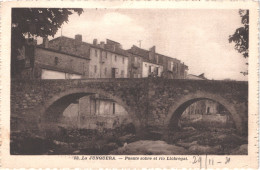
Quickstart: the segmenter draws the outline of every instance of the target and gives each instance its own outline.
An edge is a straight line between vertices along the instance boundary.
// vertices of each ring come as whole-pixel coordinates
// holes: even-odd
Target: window
[[[145,64],[145,67],[147,67],[147,64]]]
[[[117,55],[115,55],[115,61],[117,61]]]
[[[84,76],[85,74],[85,63],[82,63],[82,72]]]
[[[123,79],[124,75],[124,70],[122,70],[121,72],[121,76]]]
[[[138,57],[134,57],[134,62],[138,62]]]
[[[155,75],[157,75],[158,77],[159,73],[159,68],[157,66],[155,69]]]
[[[152,71],[152,66],[149,66],[149,73],[153,72]]]
[[[107,58],[107,54],[104,50],[102,53],[102,58]]]
[[[124,57],[122,57],[122,62],[124,65]]]
[[[105,68],[104,73],[105,76],[107,73],[107,68]]]
[[[98,53],[96,49],[95,51],[95,57],[99,56],[98,55]]]
[[[115,108],[116,110],[115,106],[115,103],[113,103],[113,114],[115,114]]]
[[[94,69],[94,73],[97,73],[97,66],[95,64]]]
[[[55,57],[54,61],[55,65],[58,65],[59,62],[58,57]]]
[[[97,102],[95,98],[94,103],[94,113],[97,114]]]
[[[159,59],[158,55],[156,55],[156,63],[158,63]]]
[[[172,63],[171,61],[170,70],[173,71],[174,65],[173,61]]]

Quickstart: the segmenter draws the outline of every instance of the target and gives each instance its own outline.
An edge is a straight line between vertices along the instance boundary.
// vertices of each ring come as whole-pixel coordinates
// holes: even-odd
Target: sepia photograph
[[[249,9],[144,9],[68,8],[11,8],[11,57],[10,70],[11,74],[10,155],[17,155],[248,155],[248,68],[249,46]]]
[[[250,11],[245,9],[117,9],[95,8],[91,9],[75,8],[12,8],[11,15],[11,113],[10,155],[206,155],[248,155],[248,89],[249,19]]]
[[[258,140],[259,112],[258,92],[259,86],[258,67],[258,10],[257,3],[252,1],[164,1],[58,1],[18,1],[1,3],[0,45],[0,89],[0,132],[1,136],[0,157],[1,167],[11,169],[15,168],[36,169],[52,168],[59,169],[67,168],[112,169],[175,169],[258,168]]]

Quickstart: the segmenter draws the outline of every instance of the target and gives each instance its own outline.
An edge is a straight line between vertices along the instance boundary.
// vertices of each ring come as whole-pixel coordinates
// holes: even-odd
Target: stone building
[[[118,126],[123,123],[130,123],[131,119],[127,112],[123,107],[107,97],[96,94],[92,95],[91,95],[83,97],[79,99],[78,103],[71,104],[68,108],[64,111],[62,121],[67,127],[73,127],[91,129],[99,129],[101,130],[105,128],[110,129],[114,128]]]
[[[182,117],[182,122],[187,124],[187,122],[198,123],[202,123],[205,125],[213,125],[214,122],[214,126],[220,126],[220,127],[228,124],[232,124],[233,123],[227,110],[220,104],[214,101],[208,100],[201,100],[196,102],[195,102],[192,104],[183,112]]]
[[[188,107],[184,112],[183,114],[193,115],[195,114],[199,114],[203,115],[208,114],[217,114],[221,112],[218,108],[219,108],[219,104],[217,102],[209,100],[201,100],[196,102],[195,102]]]
[[[157,53],[156,52],[156,47],[154,46],[152,47],[148,50],[142,49],[136,46],[132,46],[131,49],[127,50],[131,55],[133,59],[134,58],[138,57],[140,62],[142,62],[141,67],[141,71],[137,71],[138,73],[142,75],[142,77],[147,77],[151,76],[156,77],[162,77],[172,79],[185,79],[186,77],[188,68],[185,64],[180,62],[180,60]],[[132,60],[128,60],[130,61],[130,65],[134,65],[136,61]],[[137,69],[131,69],[130,72],[136,72],[136,70]],[[134,74],[136,73],[131,73]]]
[[[128,70],[129,78],[142,78],[143,66],[143,58],[142,56],[130,53],[129,52],[128,63]]]
[[[107,39],[106,43],[102,42],[98,43],[97,39],[94,39],[92,44],[82,41],[82,35],[75,35],[75,39],[70,38],[63,36],[53,39],[48,42],[48,48],[58,50],[62,52],[66,52],[72,54],[78,55],[84,57],[90,58],[89,65],[89,74],[87,78],[128,78],[128,53],[124,50],[122,48],[120,43]]]
[[[221,104],[211,100],[203,99],[204,100],[197,101],[193,103],[189,106],[186,109],[183,113],[182,116],[183,119],[187,121],[188,120],[194,122],[205,122],[210,123],[214,122],[216,123],[220,123],[220,125],[228,123],[230,123],[230,117],[227,110]],[[191,74],[187,75],[187,79],[198,80],[207,80],[207,79],[204,74],[203,72],[202,74],[198,75],[199,76]]]
[[[161,77],[163,69],[162,62],[162,60],[159,61],[159,58],[157,54],[156,56],[155,50],[155,46],[151,48],[150,49],[149,51],[147,50],[142,49],[136,46],[132,46],[131,49],[127,50],[128,52],[136,58],[140,58],[138,59],[143,62],[140,64],[141,72],[139,70],[139,74],[141,74],[141,78],[142,77],[148,77],[150,76]],[[131,61],[131,65],[135,64],[132,59]]]
[[[163,70],[164,77],[171,79],[186,79],[187,77],[188,66],[183,63],[181,63],[181,61],[175,58],[172,58],[167,56],[159,55],[159,56],[163,58],[163,62],[164,72]]]
[[[55,78],[65,78],[69,79],[82,78],[127,78],[162,77],[173,79],[182,79],[186,78],[188,67],[179,60],[157,53],[156,52],[156,47],[154,46],[148,50],[143,49],[133,45],[132,48],[128,50],[123,50],[120,43],[107,39],[105,44],[102,40],[99,44],[96,38],[94,39],[92,44],[82,41],[82,35],[75,35],[75,38],[70,38],[63,36],[50,40],[50,41],[45,37],[41,45],[36,46],[36,44],[26,47],[25,50],[27,58],[25,65],[29,63],[29,69],[26,69],[25,74],[28,74],[27,77],[34,78],[50,79]],[[31,51],[29,54],[28,49]]]
[[[89,64],[90,60],[88,56],[84,56],[77,54],[68,53],[67,51],[61,51],[54,49],[48,48],[48,41],[44,38],[44,44],[40,46],[36,46],[36,42],[32,43],[28,43],[25,47],[20,50],[19,58],[22,58],[24,64],[24,68],[21,73],[20,77],[26,79],[26,78],[47,79],[78,79],[82,78],[89,77]]]

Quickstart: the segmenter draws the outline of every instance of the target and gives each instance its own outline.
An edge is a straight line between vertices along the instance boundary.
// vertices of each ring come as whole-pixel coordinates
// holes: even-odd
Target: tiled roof
[[[133,45],[131,49],[127,50],[128,52],[133,54],[136,55],[137,55],[143,58],[143,61],[151,63],[158,65],[162,65],[159,63],[157,63],[154,61],[149,60],[149,51],[144,49],[142,49],[134,45]]]
[[[129,54],[126,50],[116,47],[112,47],[114,46],[105,44],[104,49],[110,52],[122,55],[127,56],[129,56]],[[95,45],[94,47],[96,47]]]
[[[158,63],[149,60],[149,51],[138,47],[134,45],[133,44],[132,48],[127,50],[129,53],[140,56],[142,57],[144,61],[157,64]],[[175,58],[173,58],[168,56],[162,55],[164,54],[154,53],[160,57],[163,57],[174,60],[181,63],[181,61]],[[188,66],[186,65],[183,66],[187,69],[188,69]]]
[[[138,55],[144,58],[147,58],[148,60],[149,56],[149,51],[142,49],[134,45],[133,45],[131,49],[127,50],[129,52],[133,54]]]
[[[199,76],[192,74],[188,74],[187,77],[188,79],[192,79],[193,77],[201,80],[209,80],[203,76],[205,75],[203,74],[199,75]]]
[[[130,54],[129,53],[136,55],[137,55],[143,58],[143,61],[150,62],[150,63],[159,64],[157,63],[149,60],[149,51],[138,47],[134,45],[133,45],[131,49],[125,50],[117,47],[110,44],[104,44],[104,48],[101,47],[100,44],[96,45],[85,42],[82,41],[81,44],[89,46],[93,48],[95,48],[108,51],[112,53],[118,54],[120,55],[127,56],[127,58]],[[65,38],[68,41],[70,41],[70,44],[75,44],[75,39],[64,36],[59,36],[61,37],[58,37],[49,41],[49,42],[56,41],[58,40],[62,42]],[[163,55],[164,54],[154,53],[162,57],[166,57],[166,58],[175,60],[178,62],[182,62],[179,60],[178,59]],[[111,41],[114,43],[121,44],[117,42],[112,40],[108,40]],[[189,67],[185,65],[186,69],[187,68]],[[75,55],[77,54],[73,54],[71,55]]]
[[[90,46],[91,47],[99,49],[108,51],[112,53],[115,53],[121,55],[127,56],[129,55],[127,51],[119,48],[115,48],[105,44],[104,48],[102,48],[99,44],[97,45],[92,44],[85,42],[82,41],[81,44]],[[49,42],[56,41],[60,39],[68,39],[66,40],[70,41],[71,44],[74,44],[75,43],[75,39],[63,36],[62,37],[58,37],[49,41]]]
[[[38,45],[37,48],[44,49],[45,50],[54,52],[63,54],[68,55],[79,58],[90,60],[89,58],[84,57],[77,55],[71,54],[61,51],[50,48],[45,48],[41,45]]]

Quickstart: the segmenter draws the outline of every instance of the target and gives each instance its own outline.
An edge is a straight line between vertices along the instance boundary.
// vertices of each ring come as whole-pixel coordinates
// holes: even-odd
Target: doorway
[[[112,68],[112,78],[116,78],[116,68]]]

